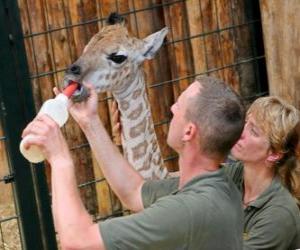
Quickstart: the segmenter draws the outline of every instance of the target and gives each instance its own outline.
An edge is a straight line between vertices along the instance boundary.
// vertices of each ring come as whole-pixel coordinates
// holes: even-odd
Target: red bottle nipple
[[[78,83],[74,81],[70,81],[69,85],[61,92],[69,98],[72,96],[77,89],[79,85]]]

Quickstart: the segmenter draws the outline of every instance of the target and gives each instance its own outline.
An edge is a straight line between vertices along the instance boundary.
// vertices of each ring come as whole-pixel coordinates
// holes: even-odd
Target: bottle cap
[[[70,80],[70,84],[62,91],[63,94],[69,98],[72,96],[77,89],[79,85],[77,82],[71,81]]]

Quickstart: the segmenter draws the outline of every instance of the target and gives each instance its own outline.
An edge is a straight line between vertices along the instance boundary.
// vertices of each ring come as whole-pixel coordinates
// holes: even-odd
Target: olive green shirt
[[[300,213],[295,200],[288,191],[282,184],[279,177],[275,177],[269,187],[254,201],[249,204],[244,210],[244,250],[254,249],[283,250],[295,249],[300,248]],[[226,171],[233,179],[241,193],[244,193],[243,180],[243,166],[241,162],[230,164],[225,167]]]
[[[140,250],[147,249],[159,250],[190,249],[197,250],[201,249],[208,250],[240,250],[242,247],[242,234],[243,216],[240,193],[223,169],[214,172],[196,177],[190,181],[182,188],[178,191],[178,178],[174,178],[160,181],[149,181],[144,184],[142,190],[142,198],[145,209],[139,213],[123,217],[111,219],[100,223],[100,230],[105,246],[107,250],[115,249],[130,250],[136,249]]]

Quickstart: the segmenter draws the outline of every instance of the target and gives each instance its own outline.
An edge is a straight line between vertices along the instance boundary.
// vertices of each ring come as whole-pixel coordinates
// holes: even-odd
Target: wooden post
[[[199,3],[199,0],[191,0],[186,2],[187,16],[189,31],[190,36],[195,36],[195,38],[191,39],[192,54],[194,61],[194,70],[195,74],[200,74],[206,71],[207,71],[206,57],[205,52],[205,46],[204,37],[199,35],[203,33],[203,25],[201,15],[201,7]]]
[[[300,106],[300,27],[299,23],[300,17],[300,0],[261,0],[260,2],[263,30],[265,50],[269,83],[270,95],[278,95],[297,107],[299,110]]]
[[[175,99],[187,88],[193,79],[185,78],[186,76],[193,75],[194,71],[193,72],[192,50],[191,46],[190,41],[185,39],[189,36],[188,32],[187,17],[187,11],[186,6],[184,2],[177,2],[177,3],[165,6],[164,9],[165,21],[166,25],[170,28],[170,33],[168,36],[170,44],[169,47],[169,60],[171,65],[172,79],[183,78],[186,79],[181,79],[177,82],[173,83],[173,87],[174,95]],[[163,3],[167,4],[173,1],[167,0],[162,0],[162,4]]]

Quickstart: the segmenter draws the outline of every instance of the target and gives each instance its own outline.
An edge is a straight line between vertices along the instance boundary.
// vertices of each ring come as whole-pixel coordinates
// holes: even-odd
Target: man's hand
[[[94,88],[91,84],[85,84],[85,86],[89,91],[90,95],[86,101],[75,103],[71,101],[70,100],[69,107],[69,111],[72,116],[82,129],[86,128],[90,123],[96,119],[99,119],[98,112],[98,96]]]
[[[36,117],[32,122],[27,125],[22,134],[23,139],[26,135],[31,135],[24,143],[25,148],[28,149],[31,145],[35,145],[39,147],[42,151],[44,155],[51,165],[55,160],[69,159],[70,157],[69,151],[65,140],[57,123],[47,115],[41,114]]]

